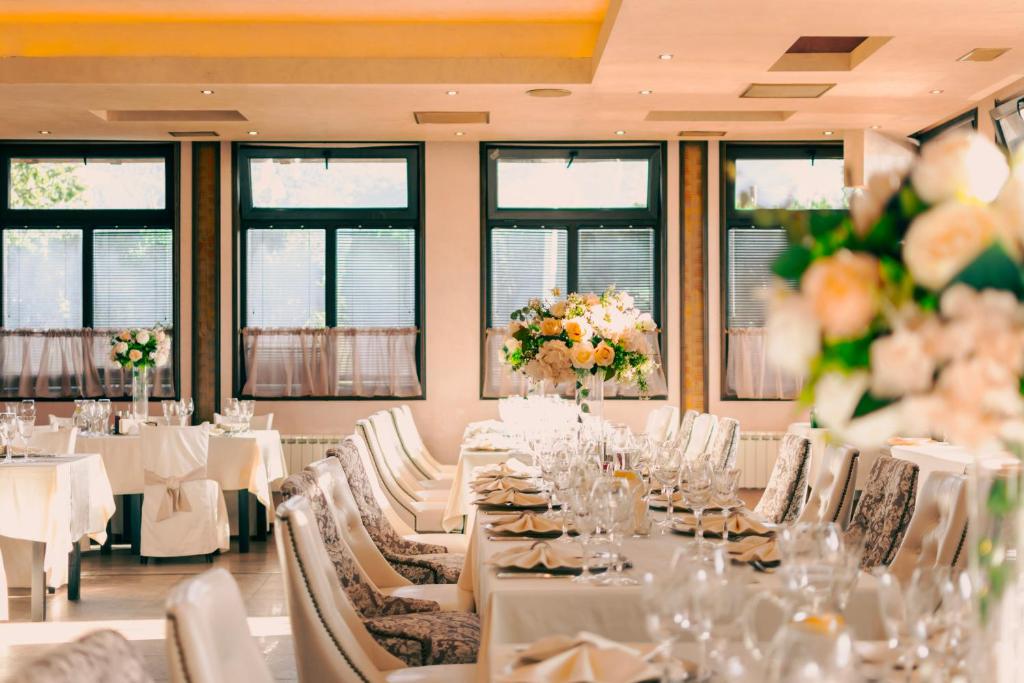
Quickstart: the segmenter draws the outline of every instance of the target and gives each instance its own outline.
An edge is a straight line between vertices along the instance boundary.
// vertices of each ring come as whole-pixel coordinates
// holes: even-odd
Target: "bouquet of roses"
[[[602,375],[605,381],[612,380],[635,385],[643,392],[647,391],[647,376],[656,369],[646,335],[658,329],[651,316],[635,308],[633,297],[611,287],[600,295],[573,293],[561,300],[557,289],[552,291],[553,300],[547,303],[535,298],[523,308],[513,312],[502,351],[502,360],[515,371],[524,373],[535,381],[550,381],[555,384],[582,379],[588,374]]]
[[[817,422],[848,441],[865,446],[878,445],[895,434],[942,434],[954,442],[977,448],[1024,442],[1024,164],[1012,170],[1000,148],[977,134],[951,134],[926,145],[908,173],[872,177],[863,193],[852,198],[850,212],[839,219],[805,214],[798,224],[788,223],[791,245],[774,264],[775,273],[798,287],[777,287],[769,307],[768,354],[779,369],[808,377],[800,399],[813,407]],[[777,216],[760,216],[758,221],[780,223]]]
[[[151,329],[125,329],[121,331],[111,339],[111,350],[110,357],[113,363],[125,369],[159,367],[164,366],[168,361],[170,349],[170,339],[163,328],[158,327]]]

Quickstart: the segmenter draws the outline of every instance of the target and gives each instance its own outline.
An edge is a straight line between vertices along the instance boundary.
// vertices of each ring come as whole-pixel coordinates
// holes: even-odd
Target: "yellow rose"
[[[545,318],[541,320],[540,327],[541,334],[544,336],[558,336],[562,330],[562,325],[561,321],[555,318]]]
[[[855,253],[845,250],[814,262],[803,275],[801,287],[827,336],[844,338],[857,337],[865,331],[878,312],[879,302],[880,269],[877,259],[865,253]]]
[[[564,328],[567,335],[571,341],[576,342],[587,341],[592,334],[592,331],[589,325],[584,321],[580,319],[571,319],[564,321]]]
[[[608,367],[614,362],[615,356],[615,351],[613,347],[602,341],[597,346],[594,350],[594,355],[595,363],[601,367]]]
[[[585,341],[574,344],[570,350],[570,355],[573,366],[578,369],[591,369],[595,362],[595,349],[591,343]]]

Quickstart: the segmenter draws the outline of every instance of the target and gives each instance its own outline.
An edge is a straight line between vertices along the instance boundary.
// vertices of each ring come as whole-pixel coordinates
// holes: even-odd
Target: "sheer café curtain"
[[[48,398],[104,397],[114,399],[125,398],[131,396],[131,372],[116,366],[110,361],[110,340],[120,329],[102,329],[78,328],[72,329],[32,330],[24,329],[0,329],[0,393],[3,397]],[[158,398],[174,396],[172,364],[150,371],[151,395]]]
[[[367,328],[342,327],[338,328],[247,328],[242,330],[246,379],[242,394],[260,397],[414,397],[422,394],[416,363],[416,345],[418,330],[414,327],[383,327]]]

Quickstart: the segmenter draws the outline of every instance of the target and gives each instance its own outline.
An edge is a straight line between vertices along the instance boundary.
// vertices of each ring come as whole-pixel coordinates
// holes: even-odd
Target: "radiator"
[[[784,432],[742,432],[737,457],[737,466],[741,471],[739,484],[741,488],[765,488],[776,459],[779,445]]]
[[[289,474],[299,472],[312,462],[324,458],[327,450],[339,446],[344,437],[341,435],[283,435],[281,438],[286,466]]]

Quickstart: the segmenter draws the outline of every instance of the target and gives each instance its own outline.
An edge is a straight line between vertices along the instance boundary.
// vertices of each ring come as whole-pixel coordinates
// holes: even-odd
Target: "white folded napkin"
[[[780,562],[781,558],[775,538],[760,536],[748,536],[738,541],[732,541],[727,544],[727,549],[730,556],[734,561],[744,563],[756,561],[766,563]]]
[[[553,636],[539,640],[521,653],[508,674],[500,676],[497,680],[501,683],[634,683],[659,678],[659,669],[644,660],[641,651],[591,633],[581,632],[574,637],[562,636]]]
[[[527,465],[513,456],[504,462],[497,464],[485,465],[474,469],[473,474],[476,480],[487,478],[491,479],[510,476],[527,477],[531,477],[537,474],[536,468]]]
[[[729,535],[734,536],[759,535],[763,536],[772,534],[773,530],[751,515],[739,513],[727,516],[718,514],[702,516],[702,527],[705,533],[721,536],[724,528],[728,530]],[[673,527],[683,533],[696,533],[696,517],[691,514],[682,514]]]
[[[514,490],[522,492],[534,492],[538,491],[535,484],[529,480],[517,477],[501,477],[495,479],[485,480],[473,483],[471,486],[474,491],[478,493],[488,493],[497,491]]]
[[[563,550],[563,547],[551,545],[545,542],[537,542],[531,545],[518,545],[495,554],[491,558],[490,562],[500,568],[529,570],[536,569],[546,569],[550,570],[565,569],[573,570],[582,569],[583,564],[581,555],[575,554],[575,547],[571,550]]]
[[[530,507],[547,505],[548,499],[546,496],[530,493],[525,493],[515,490],[505,490],[492,492],[474,501],[475,504],[482,505],[501,505],[525,507]]]
[[[495,533],[514,534],[543,533],[548,534],[555,532],[561,532],[561,524],[542,516],[528,512],[504,521],[494,523],[490,525],[490,530]]]

